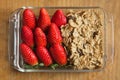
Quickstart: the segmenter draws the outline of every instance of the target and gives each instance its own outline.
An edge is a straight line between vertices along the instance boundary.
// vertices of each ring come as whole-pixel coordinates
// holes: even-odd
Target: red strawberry
[[[62,25],[66,24],[67,21],[65,16],[62,10],[57,10],[52,17],[52,20],[51,21],[57,25],[59,27]]]
[[[50,48],[50,52],[55,61],[60,65],[64,65],[68,62],[67,61],[66,53],[63,47],[59,44],[54,44],[56,45],[52,45]]]
[[[27,26],[23,26],[21,32],[21,37],[24,42],[30,47],[33,48],[34,46],[34,42],[32,30]]]
[[[42,46],[46,47],[47,41],[46,37],[43,31],[38,27],[34,30],[36,31],[34,33],[36,45],[38,46]]]
[[[21,43],[20,46],[20,51],[24,60],[25,60],[25,62],[33,66],[38,64],[38,60],[31,48],[28,47],[25,43]]]
[[[36,52],[41,61],[43,62],[45,66],[48,66],[52,64],[52,60],[50,55],[46,48],[42,46],[40,46],[36,48]]]
[[[50,28],[49,26],[48,34],[47,39],[48,37],[48,41],[50,44],[54,44],[61,43],[62,42],[62,38],[59,28],[55,25],[57,24],[51,23]]]
[[[32,10],[29,9],[25,9],[23,13],[23,24],[28,26],[30,29],[34,29],[36,25],[36,20],[35,15]]]
[[[48,13],[45,8],[41,8],[40,11],[40,13],[38,21],[38,25],[43,31],[47,30],[47,29],[51,22],[50,21],[50,17]]]

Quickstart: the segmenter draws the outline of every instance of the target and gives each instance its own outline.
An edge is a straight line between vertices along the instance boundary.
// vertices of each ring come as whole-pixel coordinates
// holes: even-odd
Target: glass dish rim
[[[105,68],[106,63],[104,64],[104,66],[101,68],[100,69],[94,69],[94,70],[85,70],[83,69],[83,70],[74,70],[75,69],[67,70],[66,68],[65,70],[34,70],[34,69],[25,69],[20,67],[20,64],[17,65],[17,67],[13,67],[19,71],[21,71],[21,72],[92,72],[92,71],[100,71],[103,70]],[[104,13],[104,19],[105,19],[105,13],[103,8],[100,8],[100,7],[43,7],[48,9],[101,9],[103,12]],[[26,8],[37,9],[37,8],[42,8],[42,7],[25,7],[24,5],[22,8],[19,8],[17,9],[18,13],[17,13],[19,15],[19,14],[21,10],[27,9]],[[105,29],[104,29],[104,34],[107,35],[105,34]],[[105,22],[104,22],[104,27],[105,27]],[[19,38],[18,38],[18,43],[19,43]],[[11,14],[13,14],[15,11],[14,11]],[[105,39],[104,41],[106,45]],[[104,52],[107,52],[105,51],[106,49],[104,48],[105,49]],[[19,35],[19,32],[18,32],[18,35]],[[19,55],[17,57],[19,57]],[[10,20],[10,17],[9,20]],[[19,52],[19,49],[18,49]],[[19,31],[19,30],[18,30]],[[105,47],[105,46],[104,46]],[[19,47],[18,47],[19,48]],[[106,57],[106,56],[105,56]],[[106,59],[106,58],[105,59]],[[106,61],[105,61],[106,62]]]

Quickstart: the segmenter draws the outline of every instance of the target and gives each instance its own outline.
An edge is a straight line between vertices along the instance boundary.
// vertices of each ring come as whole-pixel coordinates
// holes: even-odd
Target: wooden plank
[[[120,0],[85,0],[1,0],[0,3],[0,68],[0,80],[120,80],[120,75],[119,77],[120,71],[120,53],[119,55],[120,49],[119,50],[120,46],[119,40],[120,38],[120,30],[119,32],[120,27],[119,24],[120,20],[119,16],[120,12],[119,7],[120,9]],[[107,68],[103,71],[99,72],[81,73],[46,73],[21,73],[11,68],[8,61],[8,54],[7,49],[8,45],[8,18],[11,12],[18,8],[22,7],[23,6],[58,6],[99,6],[106,9],[106,10],[110,12],[114,15],[115,29],[115,50],[114,63],[111,65],[107,66]]]

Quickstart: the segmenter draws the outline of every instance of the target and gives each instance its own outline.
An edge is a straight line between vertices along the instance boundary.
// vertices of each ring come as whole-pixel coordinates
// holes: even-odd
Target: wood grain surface
[[[120,0],[0,0],[0,80],[120,80],[120,40],[119,42],[120,36],[120,30],[119,32],[120,27],[119,22],[120,24]],[[22,73],[15,70],[11,67],[10,66],[8,59],[8,49],[7,51],[8,45],[8,18],[11,12],[18,8],[22,7],[25,6],[61,6],[95,6],[99,6],[107,10],[107,11],[111,12],[114,17],[115,29],[114,27],[115,35],[114,37],[115,41],[115,48],[114,63],[106,67],[104,71],[98,72],[80,73],[72,73],[74,72],[68,73],[70,72],[64,73],[28,73]]]

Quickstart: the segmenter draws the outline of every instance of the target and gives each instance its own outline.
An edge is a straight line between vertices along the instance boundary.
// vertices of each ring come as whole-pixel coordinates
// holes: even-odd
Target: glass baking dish
[[[96,10],[96,9],[101,11],[103,13],[104,21],[104,28],[103,32],[104,36],[103,43],[104,41],[103,47],[104,45],[103,49],[104,47],[104,66],[99,69],[95,69],[91,70],[85,69],[76,70],[68,68],[62,68],[54,69],[41,67],[39,68],[25,68],[23,59],[20,54],[19,47],[20,42],[21,44],[21,39],[20,34],[22,22],[22,17],[21,17],[24,10],[24,9],[28,8],[32,9],[37,17],[38,17],[39,11],[39,9],[42,7],[24,7],[20,8],[14,11],[10,14],[9,21],[9,26],[8,43],[8,50],[9,60],[12,67],[21,72],[84,72],[99,71],[103,70],[105,67],[106,66],[112,63],[114,54],[114,32],[113,19],[112,15],[111,15],[103,9],[99,7],[45,7],[47,10],[50,16],[52,16],[57,9],[62,9],[65,14],[68,10],[78,10],[91,9]]]

